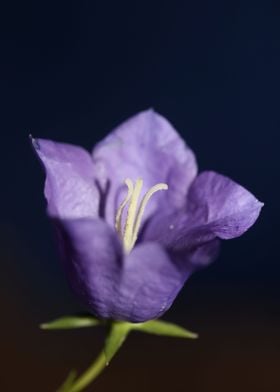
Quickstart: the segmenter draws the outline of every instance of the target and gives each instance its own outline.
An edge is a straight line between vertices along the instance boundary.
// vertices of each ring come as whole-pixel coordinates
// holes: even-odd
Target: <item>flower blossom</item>
[[[188,278],[195,270],[212,262],[218,254],[220,239],[228,239],[240,236],[255,222],[260,212],[262,205],[250,192],[228,178],[212,171],[206,171],[199,174],[194,154],[167,120],[152,110],[148,110],[134,116],[119,126],[93,148],[92,154],[77,146],[40,139],[33,139],[33,145],[45,169],[46,174],[45,189],[48,216],[53,220],[57,229],[59,246],[65,271],[72,288],[80,300],[92,313],[101,318],[141,322],[157,318],[167,311]]]

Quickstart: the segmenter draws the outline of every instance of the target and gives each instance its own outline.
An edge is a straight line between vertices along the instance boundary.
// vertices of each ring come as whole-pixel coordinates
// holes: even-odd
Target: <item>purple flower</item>
[[[48,205],[48,214],[56,224],[64,268],[73,289],[79,298],[97,317],[140,322],[159,317],[169,308],[188,277],[199,267],[207,265],[217,257],[220,239],[228,239],[240,236],[257,220],[262,204],[251,193],[228,178],[214,172],[203,172],[198,175],[195,157],[193,153],[166,119],[150,110],[136,115],[111,132],[106,138],[95,146],[91,155],[81,147],[44,140],[33,140],[34,147],[46,170],[45,194]]]

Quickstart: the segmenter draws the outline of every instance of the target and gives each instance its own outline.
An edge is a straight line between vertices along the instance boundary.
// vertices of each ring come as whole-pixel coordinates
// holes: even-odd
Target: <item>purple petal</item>
[[[71,286],[77,296],[85,306],[97,316],[103,318],[110,318],[114,310],[115,304],[118,300],[117,296],[118,286],[121,278],[122,260],[123,253],[121,244],[114,230],[103,221],[98,219],[76,219],[72,220],[63,220],[58,222],[59,245],[60,245],[64,267]]]
[[[186,264],[178,263],[174,263],[170,257],[159,244],[153,243],[145,243],[136,246],[126,258],[122,275],[122,279],[119,288],[119,294],[117,306],[117,312],[114,316],[122,315],[120,318],[135,322],[142,322],[159,317],[169,309],[181,288],[190,274]]]
[[[94,166],[90,154],[82,148],[77,146],[39,139],[33,139],[32,142],[35,150],[43,164],[46,173],[45,190],[45,194],[48,204],[48,212],[50,216],[64,218],[97,217],[99,210],[99,202],[100,196],[94,181]]]
[[[157,183],[163,182],[168,184],[169,188],[168,192],[161,192],[152,198],[145,214],[146,219],[158,204],[166,208],[179,208],[184,204],[188,188],[195,177],[197,172],[197,166],[193,152],[189,149],[176,131],[166,119],[152,110],[139,113],[119,126],[94,148],[93,153],[94,163],[99,167],[98,174],[100,183],[104,186],[109,180],[110,188],[107,209],[107,218],[112,224],[117,207],[124,196],[125,187],[123,187],[124,179],[129,178],[135,180],[140,177],[144,179],[143,193]]]
[[[193,216],[202,224],[207,224],[213,233],[218,237],[224,239],[228,239],[237,237],[241,235],[253,225],[258,217],[263,204],[256,199],[251,193],[244,188],[227,177],[211,171],[200,174],[193,183],[188,196],[188,209]]]
[[[133,249],[129,255],[124,255],[121,244],[114,231],[104,221],[91,219],[61,220],[59,231],[65,269],[72,287],[78,297],[90,311],[99,317],[134,322],[140,322],[159,317],[163,313],[169,308],[189,275],[189,272],[185,265],[174,264],[164,249],[157,244],[151,243],[142,244]]]
[[[228,239],[240,236],[254,224],[260,212],[262,205],[253,195],[244,188],[228,178],[213,172],[203,172],[194,181],[189,190],[186,207],[173,213],[165,214],[164,213],[155,215],[150,221],[142,235],[142,241],[157,241],[177,255],[178,255],[194,266],[204,265],[208,264],[216,258],[218,249],[218,242],[215,238]]]

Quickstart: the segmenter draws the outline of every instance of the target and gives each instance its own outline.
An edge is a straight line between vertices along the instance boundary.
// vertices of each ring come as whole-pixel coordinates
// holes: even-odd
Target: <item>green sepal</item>
[[[110,332],[105,342],[104,350],[107,366],[111,360],[116,353],[119,349],[125,340],[130,331],[133,329],[133,324],[125,322],[118,322],[118,321],[112,323]]]
[[[64,316],[62,317],[54,320],[47,323],[40,324],[40,328],[46,330],[67,329],[73,329],[78,328],[91,327],[96,326],[101,324],[103,323],[99,320],[91,316]]]
[[[134,324],[132,329],[135,330],[146,333],[151,334],[180,338],[185,338],[194,339],[198,338],[198,334],[195,333],[175,324],[163,321],[155,320],[150,320],[152,321],[143,322],[145,323]]]

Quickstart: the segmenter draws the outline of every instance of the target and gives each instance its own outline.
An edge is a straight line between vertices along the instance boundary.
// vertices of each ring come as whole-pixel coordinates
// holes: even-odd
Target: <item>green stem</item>
[[[103,350],[90,367],[84,372],[80,378],[79,378],[73,383],[65,388],[65,384],[60,388],[59,388],[57,392],[77,392],[81,391],[87,386],[103,371],[107,364],[106,362],[106,358]]]
[[[125,322],[113,321],[111,325],[110,331],[105,341],[104,348],[96,359],[88,369],[76,380],[74,372],[71,372],[62,386],[58,390],[57,392],[80,392],[86,387],[103,371],[110,361],[120,348],[123,343],[128,335],[129,332],[132,328],[133,324]]]
[[[158,335],[194,339],[198,337],[198,335],[175,324],[159,320],[152,320],[141,323],[132,323],[121,321],[114,321],[106,322],[95,319],[91,317],[86,317],[68,316],[53,321],[42,326],[45,329],[63,329],[91,326],[101,324],[110,326],[110,331],[106,339],[105,338],[104,348],[96,359],[88,369],[77,379],[75,371],[70,372],[67,378],[57,391],[58,392],[80,392],[98,377],[118,351],[131,331],[135,330],[146,333]]]

